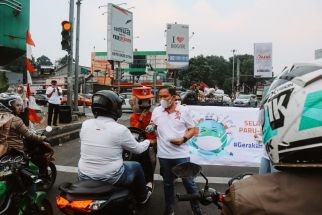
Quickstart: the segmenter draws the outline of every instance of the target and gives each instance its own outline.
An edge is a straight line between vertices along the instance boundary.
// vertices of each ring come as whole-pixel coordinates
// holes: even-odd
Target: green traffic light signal
[[[61,31],[62,39],[61,43],[62,47],[62,50],[65,50],[69,52],[71,49],[71,43],[72,45],[71,36],[71,31],[72,27],[70,22],[68,21],[64,21],[61,23],[62,27],[62,33]]]

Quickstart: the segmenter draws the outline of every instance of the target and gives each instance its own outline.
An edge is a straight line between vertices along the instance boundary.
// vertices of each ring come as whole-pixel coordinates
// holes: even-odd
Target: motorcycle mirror
[[[45,129],[46,132],[48,133],[52,131],[54,129],[50,126],[47,126]]]
[[[184,163],[182,163],[177,165],[172,168],[172,172],[178,177],[183,178],[192,177],[196,177],[201,171],[201,166],[198,165],[194,163],[188,162]]]

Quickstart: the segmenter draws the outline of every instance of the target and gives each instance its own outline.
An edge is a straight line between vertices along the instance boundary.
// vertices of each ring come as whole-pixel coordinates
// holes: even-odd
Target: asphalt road
[[[56,196],[58,193],[58,186],[64,182],[73,182],[77,181],[77,165],[80,153],[80,143],[78,139],[64,143],[62,146],[54,146],[56,160],[55,163],[57,167],[58,171],[56,182],[49,194],[50,200],[54,209],[54,214],[62,214],[57,207],[55,201]],[[203,166],[203,173],[210,179],[210,187],[214,188],[219,191],[224,192],[227,188],[227,181],[233,176],[242,172],[251,172],[258,173],[258,168],[229,167],[225,166]],[[156,175],[155,188],[152,196],[148,203],[139,209],[139,214],[146,215],[161,215],[164,207],[163,190],[162,178],[159,174],[159,168],[158,165],[155,173]],[[176,207],[176,214],[181,215],[191,214],[190,205],[186,202],[177,202]],[[205,214],[220,214],[214,204],[208,206],[201,206]],[[129,114],[124,113],[119,120],[120,123],[128,126]],[[176,182],[176,192],[181,193],[186,193],[181,182]],[[200,189],[204,186],[204,179],[199,176],[196,180]]]

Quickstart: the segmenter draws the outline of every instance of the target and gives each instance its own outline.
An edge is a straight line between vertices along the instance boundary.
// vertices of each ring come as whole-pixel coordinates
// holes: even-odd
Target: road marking
[[[227,184],[228,182],[231,178],[227,177],[207,177],[209,183],[223,184]],[[78,173],[78,168],[73,166],[68,166],[56,165],[57,171],[71,173]],[[161,175],[159,174],[154,174],[154,180],[158,181],[162,181],[163,179]],[[202,177],[196,177],[195,180],[195,182],[200,183],[205,183],[205,179]],[[178,180],[181,181],[181,179]]]

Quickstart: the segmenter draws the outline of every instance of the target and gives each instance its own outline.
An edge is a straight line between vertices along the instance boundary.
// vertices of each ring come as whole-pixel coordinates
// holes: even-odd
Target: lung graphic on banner
[[[258,166],[264,151],[264,147],[262,143],[255,140],[254,135],[255,133],[259,134],[261,131],[258,119],[258,108],[244,108],[230,107],[208,106],[188,106],[191,111],[193,119],[196,127],[194,136],[187,142],[190,147],[190,157],[192,162],[204,165],[245,166],[250,166],[254,167]]]
[[[109,3],[108,8],[107,43],[107,59],[109,60],[120,61],[129,63],[133,63],[133,16],[132,12],[113,4]]]
[[[269,78],[270,78],[273,76],[272,67],[272,43],[255,43],[254,46],[254,77]]]
[[[167,64],[167,68],[171,69],[174,68],[182,68],[188,66],[189,62],[189,27],[188,25],[178,24],[167,24],[167,53],[168,57]]]

